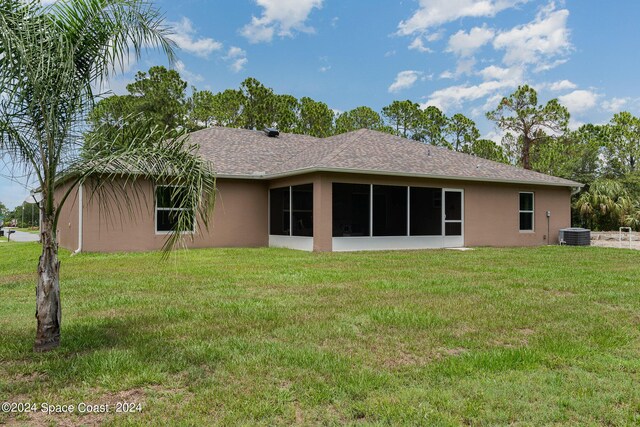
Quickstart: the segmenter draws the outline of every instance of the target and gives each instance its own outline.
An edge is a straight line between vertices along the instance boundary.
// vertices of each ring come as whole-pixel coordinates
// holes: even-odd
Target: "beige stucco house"
[[[193,237],[186,242],[189,247],[283,247],[311,251],[338,251],[433,248],[476,246],[533,246],[557,242],[559,229],[571,226],[570,199],[572,190],[580,187],[579,183],[542,174],[370,130],[361,130],[326,138],[287,134],[271,137],[260,131],[214,127],[191,134],[191,141],[200,145],[200,154],[212,162],[216,171],[218,191],[212,226],[207,230],[195,222]],[[58,233],[60,244],[65,248],[92,252],[157,250],[161,248],[172,225],[172,206],[163,201],[166,188],[142,182],[143,199],[136,211],[114,218],[113,209],[110,218],[100,211],[101,202],[82,197],[82,188],[75,191],[61,213]]]

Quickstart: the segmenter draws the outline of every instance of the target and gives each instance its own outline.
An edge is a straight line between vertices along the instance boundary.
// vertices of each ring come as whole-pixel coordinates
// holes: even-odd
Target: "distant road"
[[[39,242],[39,234],[30,233],[16,230],[10,237],[11,241],[20,242]],[[7,236],[9,229],[5,227],[5,236]]]

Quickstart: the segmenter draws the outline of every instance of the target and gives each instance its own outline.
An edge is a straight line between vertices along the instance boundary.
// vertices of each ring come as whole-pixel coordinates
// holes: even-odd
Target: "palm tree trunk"
[[[51,350],[59,346],[60,342],[61,309],[60,302],[59,271],[60,263],[58,259],[58,246],[53,228],[54,220],[50,215],[44,215],[41,234],[42,244],[42,254],[39,260],[38,271],[38,279],[36,291],[36,308],[37,330],[34,351],[43,352]]]

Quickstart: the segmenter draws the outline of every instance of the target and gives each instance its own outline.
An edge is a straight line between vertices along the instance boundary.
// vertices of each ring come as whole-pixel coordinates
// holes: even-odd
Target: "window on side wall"
[[[534,231],[534,193],[530,192],[520,192],[519,195],[519,231]]]
[[[193,209],[186,207],[186,195],[183,187],[171,186],[157,186],[155,191],[156,207],[156,233],[167,233],[175,231],[190,233],[195,232],[195,217]],[[187,211],[188,215],[181,215]],[[179,221],[182,217],[182,223]]]

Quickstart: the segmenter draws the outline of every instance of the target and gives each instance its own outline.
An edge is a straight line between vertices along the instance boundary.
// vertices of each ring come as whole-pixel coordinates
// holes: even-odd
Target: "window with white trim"
[[[519,231],[534,231],[534,192],[520,192],[519,195]]]
[[[156,207],[156,233],[167,233],[175,231],[190,233],[195,231],[195,216],[193,209],[185,207],[186,194],[183,187],[175,186],[157,186],[155,191]],[[190,211],[190,215],[180,215],[186,211]],[[179,224],[181,216],[183,219],[183,224]]]

